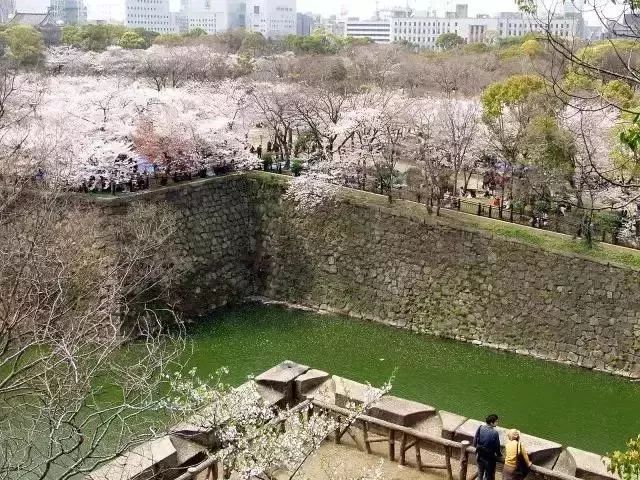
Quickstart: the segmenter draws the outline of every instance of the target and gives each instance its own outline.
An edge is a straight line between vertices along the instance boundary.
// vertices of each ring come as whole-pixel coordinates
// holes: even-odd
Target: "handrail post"
[[[478,206],[477,211],[477,215],[480,216],[482,215],[482,208],[481,203],[478,203],[477,206]]]
[[[459,463],[460,465],[459,480],[466,480],[467,476],[468,464],[468,455],[467,448],[471,444],[466,440],[461,441],[462,446],[460,452],[460,459]]]
[[[368,433],[368,424],[366,420],[362,420],[362,425],[363,437],[365,446],[365,450],[367,454],[371,454],[372,452],[369,440]]]
[[[395,459],[395,438],[394,440],[395,433],[393,429],[389,429],[389,441],[388,439],[389,445],[388,444],[389,453],[389,460],[394,461]]]
[[[452,466],[451,461],[451,447],[447,446],[444,447],[445,455],[445,460],[447,472],[447,476],[448,480],[453,480]]]

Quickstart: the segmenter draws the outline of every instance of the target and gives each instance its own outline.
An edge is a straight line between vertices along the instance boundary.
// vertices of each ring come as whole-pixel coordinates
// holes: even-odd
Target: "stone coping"
[[[280,407],[293,406],[305,400],[319,400],[325,403],[341,406],[370,402],[377,389],[370,386],[289,361],[285,361],[256,377],[255,381],[260,393],[267,404]],[[139,480],[150,478],[164,469],[174,472],[185,471],[192,461],[205,452],[204,444],[208,433],[201,422],[197,428],[188,421],[171,429],[171,433],[142,445],[88,475],[85,480]],[[384,396],[367,410],[367,415],[381,420],[455,441],[472,441],[477,429],[483,422],[445,411],[439,411],[434,407],[393,396]],[[558,443],[522,433],[521,439],[535,465],[544,467],[558,473],[586,480],[620,480],[617,476],[607,471],[607,458],[571,447],[564,447]],[[497,427],[503,446],[507,428]]]

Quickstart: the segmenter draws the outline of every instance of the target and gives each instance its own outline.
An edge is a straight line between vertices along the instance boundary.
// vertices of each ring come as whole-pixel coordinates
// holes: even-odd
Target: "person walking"
[[[499,417],[494,414],[490,414],[486,419],[486,424],[479,427],[475,435],[473,445],[476,449],[476,460],[478,471],[478,480],[495,480],[496,463],[501,456],[501,449],[499,435],[495,427],[496,427]]]
[[[532,464],[525,448],[520,441],[520,431],[513,429],[507,433],[508,440],[505,446],[505,456],[503,474],[503,480],[523,480],[528,474]]]

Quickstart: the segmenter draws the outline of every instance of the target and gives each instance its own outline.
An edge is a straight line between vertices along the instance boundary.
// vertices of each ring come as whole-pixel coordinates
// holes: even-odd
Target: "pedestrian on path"
[[[490,414],[486,419],[486,424],[479,427],[475,435],[473,445],[476,449],[476,460],[478,471],[478,480],[495,480],[496,463],[501,456],[501,449],[499,436],[496,427],[499,417],[494,414]]]
[[[525,448],[520,441],[520,431],[513,429],[507,433],[508,440],[505,446],[505,456],[503,474],[503,480],[522,480],[526,477],[530,470],[532,463],[529,458]]]

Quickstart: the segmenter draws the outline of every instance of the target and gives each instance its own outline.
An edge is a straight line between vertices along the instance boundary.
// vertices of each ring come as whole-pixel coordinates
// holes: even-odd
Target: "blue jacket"
[[[495,461],[496,459],[501,457],[501,451],[499,435],[496,429],[489,425],[481,425],[478,429],[475,435],[473,445],[477,451],[477,455],[487,460],[491,460]]]

